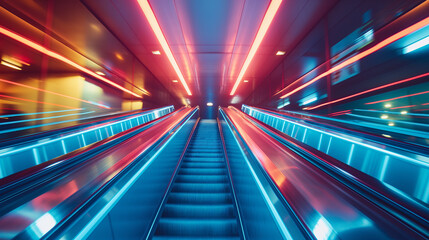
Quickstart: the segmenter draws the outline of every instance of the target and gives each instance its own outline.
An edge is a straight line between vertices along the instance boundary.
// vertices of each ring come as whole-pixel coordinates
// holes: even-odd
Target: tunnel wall
[[[332,59],[348,41],[353,40],[354,35],[361,38],[368,32],[369,41],[365,49],[374,45],[393,34],[414,23],[410,18],[420,19],[426,16],[416,6],[424,1],[413,0],[407,1],[394,0],[370,1],[360,1],[346,0],[339,1],[295,47],[287,52],[281,63],[258,85],[253,86],[253,91],[244,102],[250,105],[291,110],[301,110],[306,107],[302,103],[313,96],[317,96],[318,100],[308,106],[319,104],[344,97],[383,85],[418,75],[427,72],[428,52],[403,55],[402,50],[403,46],[414,40],[408,38],[394,43],[359,61],[348,70],[352,73],[345,73],[345,79],[338,79],[338,72],[324,77],[315,83],[284,99],[280,98],[286,91],[281,94],[275,94],[307,73],[307,75],[290,88],[290,91],[339,63]],[[355,108],[364,108],[365,100],[359,97],[336,104],[331,104],[312,111],[323,114]],[[401,90],[376,97],[375,99],[389,98],[391,96],[400,96],[414,90],[400,86]],[[428,84],[418,85],[427,81],[427,77],[413,82],[406,87],[413,85],[415,89],[428,88]],[[423,103],[420,98],[399,103],[403,106]],[[381,91],[377,91],[363,96],[374,96]],[[367,108],[383,108],[380,106],[374,105]],[[285,107],[280,107],[285,103]]]
[[[49,130],[53,128],[76,124],[78,119],[111,112],[132,110],[164,106],[178,103],[177,99],[173,97],[145,66],[78,0],[60,1],[49,0],[45,1],[15,0],[17,1],[1,1],[0,6],[0,27],[8,30],[46,49],[38,51],[5,34],[0,34],[0,51],[1,59],[18,66],[20,70],[0,64],[0,93],[2,97],[0,101],[0,115],[32,114],[18,119],[20,120],[31,120],[24,125],[51,123],[62,120],[77,120],[62,124],[50,125],[38,130]],[[103,72],[103,77],[141,96],[141,99],[118,89],[62,61],[41,53],[47,49],[94,72]],[[9,120],[2,118],[2,123]]]

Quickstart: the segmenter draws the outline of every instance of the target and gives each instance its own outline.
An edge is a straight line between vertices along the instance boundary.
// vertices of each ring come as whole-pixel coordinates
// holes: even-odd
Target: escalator
[[[227,166],[222,149],[221,141],[216,120],[201,120],[193,135],[184,157],[182,163],[172,184],[155,231],[153,239],[208,239],[240,239],[239,220],[228,173]]]

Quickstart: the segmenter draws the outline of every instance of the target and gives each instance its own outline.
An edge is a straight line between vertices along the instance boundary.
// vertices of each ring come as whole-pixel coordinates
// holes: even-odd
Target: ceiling
[[[166,39],[183,75],[192,92],[192,96],[188,96],[182,85],[174,82],[178,77],[163,51],[148,22],[136,0],[81,0],[88,8],[162,83],[172,94],[183,100],[188,98],[192,105],[202,104],[211,101],[216,105],[225,105],[230,103],[233,98],[229,94],[245,60],[271,0],[150,0],[149,2]],[[276,56],[275,53],[279,50],[288,52],[297,44],[332,7],[338,0],[283,0],[257,52],[243,78],[250,82],[241,82],[235,96],[238,102],[244,100],[252,91],[251,87],[260,84],[276,66],[280,63],[284,56]],[[154,50],[161,50],[161,55],[152,55]]]

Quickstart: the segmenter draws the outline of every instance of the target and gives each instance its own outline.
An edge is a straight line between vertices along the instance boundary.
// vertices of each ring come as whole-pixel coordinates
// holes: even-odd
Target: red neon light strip
[[[345,112],[343,113],[336,114],[334,115],[330,115],[330,117],[340,116],[343,115],[349,114],[352,112]]]
[[[338,115],[346,114],[351,112],[351,110],[343,110],[345,111],[341,111],[328,114],[329,115],[331,116]]]
[[[392,83],[384,85],[371,89],[361,92],[338,99],[331,101],[318,105],[311,107],[307,107],[303,109],[305,110],[312,110],[317,108],[335,103],[342,101],[358,96],[375,91],[388,87],[400,84],[418,79],[424,77],[429,76],[429,73],[425,73],[420,75],[409,78]]]
[[[420,29],[429,25],[429,16],[419,22],[389,37],[372,47],[350,58],[338,65],[319,75],[307,82],[280,97],[281,98],[285,98],[302,89],[308,86],[324,77],[345,67],[371,54],[392,43]],[[305,75],[297,80],[297,81],[302,79]]]
[[[374,104],[383,102],[395,100],[408,97],[415,96],[423,94],[425,94],[429,93],[429,91],[424,91],[426,92],[423,92],[412,94],[401,96],[393,98],[377,101],[366,103],[364,104],[371,105],[369,104]]]
[[[178,65],[173,55],[164,35],[157,20],[151,7],[148,1],[149,0],[137,0],[138,3],[143,12],[147,19],[154,33],[165,53],[173,68],[178,76],[179,79],[186,91],[188,95],[192,95],[192,94],[188,86]]]
[[[57,104],[44,102],[38,101],[27,99],[15,97],[4,95],[0,95],[0,97],[7,98],[8,98],[24,101],[30,102],[41,103],[43,104],[57,106],[62,107],[70,109],[76,109],[76,107],[73,107]]]
[[[429,111],[429,109],[418,109],[414,110],[411,111],[415,112],[426,111]]]
[[[10,81],[2,79],[0,79],[0,82],[3,82],[15,85],[32,89],[39,91],[48,93],[71,99],[83,102],[97,106],[103,108],[108,109],[112,109],[110,108],[105,106],[99,105],[89,101],[77,98],[71,96],[65,95],[47,90],[42,89],[26,85]]]
[[[119,85],[104,77],[99,75],[92,71],[80,65],[61,55],[46,48],[39,44],[25,38],[13,32],[2,27],[0,27],[0,33],[1,33],[33,49],[51,57],[61,61],[73,67],[106,83],[114,87],[130,94],[138,98],[142,98],[141,96]],[[143,93],[150,96],[149,92],[143,89]]]
[[[231,96],[234,95],[245,73],[251,62],[269,27],[282,1],[283,0],[271,0],[270,4],[268,7],[258,31],[252,45],[245,61],[243,65],[235,83],[230,93]]]
[[[409,108],[417,106],[418,105],[407,105],[409,106],[404,106],[389,108],[392,109],[396,109]]]
[[[420,104],[423,105],[429,105],[429,103],[422,103],[424,104]]]

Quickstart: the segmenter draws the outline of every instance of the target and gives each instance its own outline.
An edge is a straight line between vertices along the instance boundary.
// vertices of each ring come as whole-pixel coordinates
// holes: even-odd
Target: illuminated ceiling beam
[[[246,59],[244,63],[233,87],[230,93],[231,96],[234,95],[245,73],[256,53],[269,27],[282,1],[283,0],[271,0],[270,4],[268,7],[258,31],[251,47]]]
[[[173,55],[165,37],[156,18],[152,9],[148,1],[149,0],[137,0],[138,3],[143,12],[146,17],[160,44],[168,59],[176,73],[181,83],[185,89],[188,95],[192,95],[192,94],[189,88],[179,67]]]
[[[53,51],[48,49],[37,43],[23,37],[7,29],[0,26],[0,32],[6,36],[11,38],[27,46],[41,53],[49,56],[69,65],[89,75],[110,85],[122,91],[130,94],[138,98],[143,98],[138,94],[133,92],[106,78],[97,74],[94,72],[82,66],[63,56]],[[150,93],[143,89],[143,93],[150,96]]]

